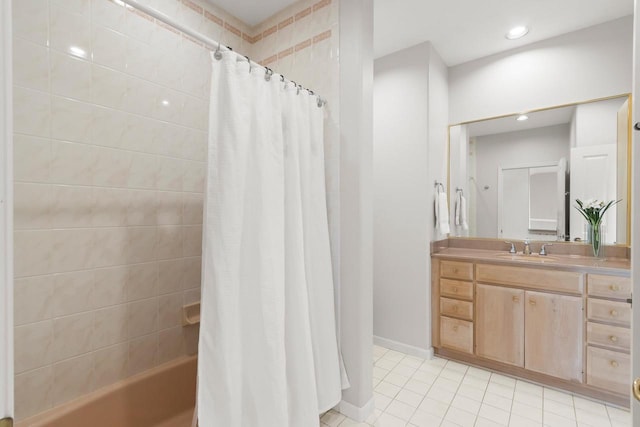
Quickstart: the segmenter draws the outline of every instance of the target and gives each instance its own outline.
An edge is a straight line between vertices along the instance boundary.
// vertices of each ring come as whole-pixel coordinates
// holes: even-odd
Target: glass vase
[[[594,257],[598,258],[603,256],[603,228],[600,222],[595,224],[589,224],[589,241],[592,247]]]

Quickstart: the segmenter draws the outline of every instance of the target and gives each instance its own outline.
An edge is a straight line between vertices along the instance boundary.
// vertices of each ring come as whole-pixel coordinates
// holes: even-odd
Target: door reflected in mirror
[[[466,199],[469,228],[453,227],[452,236],[514,239],[586,241],[586,222],[574,208],[576,199],[622,200],[608,211],[603,222],[606,244],[629,244],[629,221],[628,208],[631,196],[628,171],[630,127],[630,105],[628,96],[624,95],[585,103],[527,112],[528,120],[518,120],[520,114],[450,126],[450,195],[453,213],[461,192]]]

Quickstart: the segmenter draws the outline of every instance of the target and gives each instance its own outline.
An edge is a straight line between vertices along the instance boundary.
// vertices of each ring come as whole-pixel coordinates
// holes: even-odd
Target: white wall
[[[479,59],[450,68],[449,75],[450,123],[458,123],[522,111],[582,101],[630,92],[632,76],[632,40],[633,18],[629,16],[614,21],[539,42],[506,52]]]
[[[476,213],[475,222],[477,229],[471,229],[471,235],[478,237],[487,237],[496,238],[498,234],[497,224],[498,186],[498,178],[497,171],[499,166],[514,166],[528,163],[551,162],[557,162],[563,157],[569,159],[570,150],[570,128],[568,124],[553,126],[522,131],[476,137],[474,145],[476,176],[470,182],[475,183],[476,203]],[[485,186],[490,187],[485,190]]]
[[[429,244],[432,237],[434,221],[433,215],[434,179],[446,183],[447,95],[447,68],[429,43],[424,43],[375,60],[374,101],[374,335],[379,338],[404,345],[403,349],[425,355],[431,348],[430,325],[430,271]]]
[[[427,310],[428,278],[427,274],[429,214],[431,206],[429,196],[428,149],[429,128],[428,123],[429,66],[430,44],[424,43],[375,60],[374,77],[374,335],[424,349],[428,346],[425,318]]]
[[[576,135],[575,145],[580,147],[594,145],[617,144],[617,113],[627,99],[627,97],[578,105],[574,116]]]
[[[11,1],[5,1],[0,6],[0,159],[0,419],[14,415],[13,377],[13,247],[12,214],[13,210],[12,193],[13,180],[12,155],[12,48]]]

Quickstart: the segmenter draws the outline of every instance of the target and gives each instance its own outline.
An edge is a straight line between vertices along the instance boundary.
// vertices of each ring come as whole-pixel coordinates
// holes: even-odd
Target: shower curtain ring
[[[247,56],[244,57],[247,59],[249,66],[249,73],[251,73],[252,69],[251,59]]]
[[[265,67],[265,81],[270,81],[274,71],[267,67]]]
[[[214,58],[217,60],[221,60],[223,55],[220,49],[220,42],[218,42],[218,45],[216,50],[214,54]]]

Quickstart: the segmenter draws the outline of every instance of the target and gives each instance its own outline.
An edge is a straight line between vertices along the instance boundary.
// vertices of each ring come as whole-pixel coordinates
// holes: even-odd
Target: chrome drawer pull
[[[610,363],[610,364],[613,368],[617,368],[619,365],[619,363],[617,361],[613,360]]]
[[[519,301],[519,297],[515,296],[513,296],[512,299],[512,301],[518,303]]]
[[[618,340],[619,339],[615,336],[613,335],[612,334],[609,338],[611,342],[616,343]]]
[[[611,309],[610,314],[612,317],[616,317],[618,316],[618,312],[616,310],[612,310]]]

